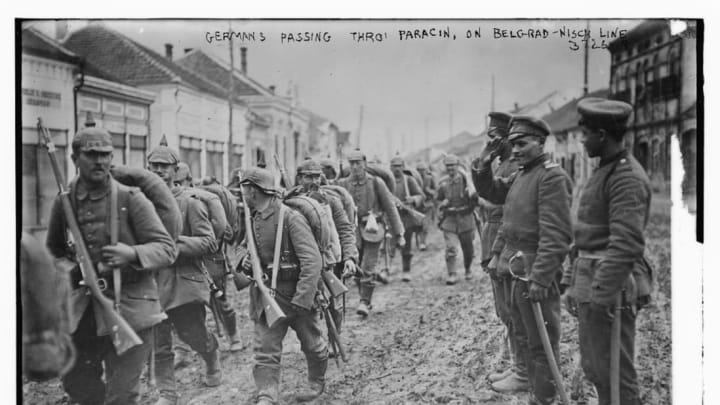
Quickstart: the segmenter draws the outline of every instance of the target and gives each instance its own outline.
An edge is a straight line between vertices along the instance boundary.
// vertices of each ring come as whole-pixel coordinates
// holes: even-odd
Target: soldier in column
[[[573,231],[577,253],[572,270],[564,278],[563,283],[572,286],[565,297],[568,311],[578,318],[581,361],[586,376],[596,387],[600,404],[610,404],[610,372],[611,330],[613,322],[620,322],[620,340],[619,383],[620,405],[640,405],[637,374],[634,364],[635,342],[635,326],[637,311],[648,303],[651,290],[650,266],[645,256],[645,241],[644,232],[650,216],[651,189],[648,177],[642,166],[622,144],[628,119],[633,110],[631,105],[623,102],[597,98],[585,98],[578,103],[578,111],[581,116],[580,124],[583,130],[582,142],[589,157],[600,157],[599,166],[585,184],[580,195],[577,217]],[[618,320],[615,310],[619,304],[620,308]]]
[[[179,157],[176,151],[161,143],[161,145],[152,150],[148,157],[148,168],[163,179],[175,197],[182,215],[182,231],[177,242],[179,254],[177,259],[172,265],[157,272],[157,279],[160,292],[160,303],[169,318],[156,327],[156,350],[155,357],[157,385],[160,391],[160,398],[156,405],[177,404],[178,395],[174,372],[174,359],[172,329],[176,331],[179,338],[188,345],[202,357],[206,364],[205,384],[212,387],[220,385],[222,381],[219,346],[215,337],[206,327],[206,311],[210,290],[206,277],[203,273],[204,257],[218,249],[207,207],[192,190],[174,184],[178,169]]]
[[[245,347],[237,332],[237,325],[236,314],[231,302],[228,300],[227,289],[227,282],[226,257],[223,251],[226,244],[231,243],[234,237],[232,226],[228,219],[226,227],[222,235],[216,235],[217,250],[204,258],[208,272],[211,277],[213,282],[221,293],[217,300],[220,305],[218,309],[227,330],[228,338],[230,342],[229,351],[234,352],[240,351]],[[188,165],[183,162],[179,162],[175,182],[178,187],[189,188],[194,193],[205,193],[211,198],[218,198],[215,194],[206,190],[193,187],[193,178]],[[213,182],[208,181],[208,176],[203,181],[203,185],[214,185],[221,187],[217,181]],[[231,205],[237,205],[234,199],[230,201]],[[218,329],[222,326],[217,325]]]
[[[404,173],[405,163],[401,156],[396,156],[391,159],[390,165],[395,181],[394,193],[396,206],[400,215],[405,231],[404,235],[405,245],[401,250],[402,262],[402,281],[407,282],[411,280],[412,245],[413,235],[422,228],[422,222],[418,220],[417,215],[409,210],[416,210],[421,207],[424,199],[423,191],[413,177]]]
[[[454,155],[447,155],[443,160],[446,170],[446,174],[439,182],[437,194],[439,217],[439,227],[443,232],[445,243],[445,255],[447,270],[446,285],[453,285],[457,283],[456,259],[458,254],[458,246],[459,244],[463,255],[466,280],[470,280],[472,276],[471,264],[474,254],[473,240],[475,231],[473,213],[477,200],[477,194],[471,194],[465,177],[458,172],[459,158]]]
[[[299,177],[300,187],[291,192],[298,192],[316,199],[326,204],[330,207],[333,223],[337,231],[341,252],[340,260],[336,263],[332,263],[323,271],[333,271],[336,277],[342,278],[344,274],[354,274],[359,257],[355,233],[355,226],[348,218],[342,203],[339,199],[320,188],[321,179],[323,174],[321,165],[311,158],[302,162],[296,171]],[[343,319],[341,303],[332,300],[330,308],[338,333],[340,332]]]
[[[512,298],[511,292],[512,276],[508,271],[498,271],[497,265],[489,266],[493,254],[493,245],[502,222],[503,206],[486,202],[483,206],[486,219],[482,228],[481,240],[482,252],[482,267],[489,274],[493,287],[496,312],[506,328],[513,365],[502,372],[490,374],[488,379],[499,387],[510,386],[527,386],[527,371],[524,356],[518,352],[517,340],[512,322],[511,310]],[[507,139],[511,115],[503,112],[492,112],[487,115],[491,118],[487,133],[493,148],[492,155],[496,157],[491,164],[495,166],[494,175],[501,178],[510,178],[517,170],[517,165],[510,159],[511,153],[511,147]],[[496,246],[497,254],[502,251],[502,237]]]
[[[514,278],[511,290],[513,295],[512,320],[519,352],[525,354],[531,392],[530,404],[554,404],[556,390],[549,364],[536,323],[531,301],[539,303],[555,358],[559,360],[560,318],[560,298],[559,283],[563,272],[562,264],[569,251],[571,236],[570,210],[572,194],[570,178],[558,164],[551,162],[544,152],[545,139],[552,131],[544,121],[528,116],[515,116],[511,119],[508,139],[512,146],[512,156],[519,168],[516,174],[508,178],[495,177],[491,166],[493,148],[490,144],[473,163],[473,180],[479,195],[494,204],[503,204],[502,224],[498,232],[503,241],[502,249],[493,261],[497,263],[497,272],[511,272]],[[522,383],[505,385],[506,379],[493,384],[493,388],[499,391],[510,391],[524,388]]]
[[[118,355],[100,311],[82,283],[82,276],[78,266],[73,263],[75,254],[68,244],[68,223],[59,197],[55,199],[50,216],[46,243],[50,253],[56,258],[58,267],[72,268],[70,275],[73,291],[71,295],[71,322],[72,339],[77,351],[76,363],[62,379],[63,386],[73,402],[85,405],[108,404],[122,405],[139,403],[140,374],[151,351],[153,340],[153,327],[166,318],[158,301],[158,288],[152,271],[169,265],[175,260],[177,250],[174,242],[164,227],[152,204],[139,189],[123,186],[110,176],[113,146],[110,133],[103,129],[93,127],[80,130],[72,140],[72,159],[78,170],[78,176],[69,184],[69,193],[75,215],[91,260],[106,288],[103,293],[114,300],[116,290],[120,290],[119,311],[143,342]],[[111,210],[112,205],[117,205],[118,242],[111,246]],[[120,269],[121,289],[114,285],[113,269]]]
[[[423,181],[422,187],[424,195],[424,200],[420,211],[426,216],[421,229],[418,235],[419,242],[418,247],[420,251],[425,251],[427,248],[427,236],[432,223],[435,217],[435,202],[437,191],[436,179],[425,162],[419,162],[416,167],[416,169],[422,177]]]
[[[349,154],[348,159],[350,166],[350,176],[339,180],[338,184],[349,191],[357,207],[358,224],[356,234],[356,239],[361,259],[360,263],[364,274],[359,283],[360,297],[360,303],[356,311],[360,316],[367,317],[372,306],[372,298],[376,283],[377,264],[379,255],[379,248],[385,235],[385,227],[389,226],[396,237],[398,246],[404,246],[406,242],[404,238],[404,229],[397,210],[393,201],[393,195],[388,189],[383,180],[367,173],[366,169],[367,161],[366,157],[359,149]]]
[[[320,315],[316,299],[322,268],[322,257],[307,220],[299,213],[283,204],[274,185],[274,177],[270,171],[260,168],[250,168],[243,175],[241,182],[246,202],[252,214],[252,229],[246,230],[252,233],[256,244],[259,263],[267,277],[265,283],[272,289],[272,269],[275,250],[280,248],[280,257],[277,266],[277,284],[273,290],[276,301],[286,316],[271,327],[268,326],[259,291],[255,285],[250,290],[250,316],[254,323],[254,345],[255,361],[253,376],[257,389],[257,405],[267,405],[277,403],[279,396],[282,344],[289,326],[295,331],[307,360],[309,387],[295,397],[298,402],[312,401],[324,392],[328,357],[327,343],[321,329]],[[251,258],[246,255],[240,263],[246,273],[252,274]],[[276,246],[277,232],[281,232],[281,246]],[[280,216],[283,216],[283,227],[279,229]]]

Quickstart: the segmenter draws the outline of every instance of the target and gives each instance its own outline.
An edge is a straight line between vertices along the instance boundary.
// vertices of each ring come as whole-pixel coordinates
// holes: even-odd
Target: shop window
[[[130,148],[128,158],[128,166],[135,167],[146,167],[147,138],[145,136],[133,135],[129,135],[129,143]]]
[[[189,166],[191,174],[194,179],[200,179],[201,173],[201,140],[198,138],[189,137],[180,135],[180,146],[179,150],[180,156],[180,160]]]
[[[223,142],[207,141],[206,144],[206,162],[207,176],[214,176],[220,183],[224,183],[223,169]]]
[[[125,153],[126,143],[125,134],[119,133],[111,133],[113,146],[113,163],[126,165]]]

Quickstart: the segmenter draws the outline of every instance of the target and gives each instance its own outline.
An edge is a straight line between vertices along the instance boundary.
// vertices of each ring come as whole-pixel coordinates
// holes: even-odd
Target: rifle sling
[[[271,291],[273,291],[273,295],[276,289],[277,281],[277,277],[279,268],[280,260],[280,254],[282,247],[282,240],[284,224],[285,211],[286,207],[283,203],[280,203],[279,215],[276,232],[274,251],[273,258],[271,281]]]
[[[110,234],[110,245],[115,245],[118,243],[119,233],[118,196],[118,185],[111,177],[110,182],[110,217],[109,215],[110,224],[109,228]],[[121,290],[122,286],[121,269],[117,267],[113,267],[113,283],[115,308],[118,312],[120,308]]]

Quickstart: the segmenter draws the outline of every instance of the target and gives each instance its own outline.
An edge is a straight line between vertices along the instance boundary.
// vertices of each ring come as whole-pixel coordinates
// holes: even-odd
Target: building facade
[[[652,181],[657,184],[667,182],[670,176],[670,136],[694,133],[695,128],[685,127],[682,114],[695,105],[697,100],[697,44],[694,33],[697,27],[695,21],[686,21],[689,29],[679,35],[672,35],[669,20],[649,20],[644,22],[609,44],[611,60],[610,97],[633,104],[634,110],[630,118],[630,127],[626,138],[627,145],[647,171]]]

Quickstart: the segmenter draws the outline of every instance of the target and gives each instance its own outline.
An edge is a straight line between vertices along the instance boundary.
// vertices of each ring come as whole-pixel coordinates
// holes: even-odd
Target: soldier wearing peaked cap
[[[73,402],[81,404],[138,404],[140,399],[139,388],[142,369],[151,351],[153,339],[153,327],[166,318],[158,301],[158,288],[152,271],[170,265],[178,254],[175,243],[164,227],[152,204],[139,189],[122,185],[110,176],[113,149],[111,136],[106,130],[92,127],[79,130],[72,142],[72,159],[78,169],[78,176],[69,184],[69,195],[79,228],[98,277],[106,287],[104,293],[119,302],[119,311],[143,342],[118,355],[113,345],[109,328],[82,282],[82,275],[76,264],[68,258],[75,257],[68,244],[68,221],[65,216],[60,198],[54,200],[49,222],[46,245],[60,267],[72,268],[70,275],[73,290],[70,306],[72,311],[70,328],[77,355],[76,363],[62,379],[63,386]],[[103,382],[103,368],[106,376]]]
[[[443,232],[445,243],[445,257],[448,276],[446,280],[446,285],[454,285],[457,281],[457,274],[456,263],[458,251],[457,247],[459,243],[463,256],[463,262],[465,270],[465,276],[468,281],[471,277],[471,265],[474,255],[473,240],[475,231],[473,227],[474,222],[473,213],[478,195],[471,194],[468,185],[468,180],[460,173],[458,168],[460,161],[458,157],[452,154],[446,156],[443,160],[447,174],[439,182],[437,194],[439,217],[439,227]]]
[[[330,211],[330,216],[337,233],[337,241],[339,245],[341,255],[337,258],[337,263],[325,263],[329,266],[323,271],[332,271],[339,279],[344,274],[354,274],[356,265],[359,260],[359,256],[355,234],[355,225],[349,218],[340,199],[321,188],[322,165],[311,159],[307,159],[296,169],[299,179],[299,184],[287,194],[291,196],[297,194],[305,195],[315,199],[324,207]],[[338,301],[331,297],[330,311],[339,333],[343,320],[342,307]]]
[[[637,376],[634,364],[634,344],[636,311],[647,303],[651,284],[649,264],[644,255],[645,247],[644,230],[648,222],[651,198],[651,190],[648,177],[641,165],[623,146],[623,138],[632,108],[628,103],[597,98],[584,98],[577,104],[583,130],[582,142],[589,157],[600,157],[599,166],[585,184],[580,195],[577,220],[573,229],[577,257],[562,282],[571,286],[565,301],[571,314],[578,316],[580,349],[585,376],[596,386],[600,404],[610,404],[611,381],[610,370],[611,326],[614,322],[620,322],[620,371],[619,382],[620,405],[640,404]]]
[[[172,330],[175,329],[179,338],[200,354],[206,364],[205,385],[216,386],[222,383],[222,373],[219,354],[219,345],[214,335],[208,331],[205,323],[206,315],[205,306],[208,302],[210,290],[202,269],[204,265],[204,257],[217,250],[217,242],[206,206],[192,190],[177,185],[179,158],[177,152],[163,144],[150,151],[148,158],[148,168],[162,178],[171,190],[178,204],[182,218],[182,231],[177,242],[179,255],[172,265],[157,272],[157,280],[160,292],[160,303],[169,318],[156,327],[156,351],[155,356],[157,384],[160,391],[160,398],[156,404],[177,404],[178,396],[174,374],[174,359]],[[179,176],[187,178],[188,172],[181,172]]]
[[[512,321],[512,296],[511,292],[512,276],[507,273],[498,274],[497,269],[488,267],[492,258],[492,248],[502,222],[503,212],[503,205],[490,203],[484,199],[482,205],[485,219],[481,233],[482,263],[483,268],[490,276],[493,287],[496,313],[507,329],[508,338],[513,365],[504,371],[499,373],[490,374],[489,381],[495,382],[508,378],[522,380],[527,378],[527,368],[525,362],[524,355],[518,351],[517,339]],[[507,178],[517,171],[517,165],[510,159],[511,147],[507,139],[511,115],[503,112],[490,112],[488,115],[490,119],[487,136],[491,139],[493,151],[491,154],[497,156],[492,162],[495,177]]]
[[[512,157],[519,167],[518,172],[509,178],[495,177],[491,165],[492,148],[486,148],[473,163],[473,180],[480,196],[495,204],[504,204],[502,222],[492,249],[498,274],[513,274],[512,284],[513,301],[512,320],[519,352],[525,354],[529,381],[517,376],[501,380],[493,384],[494,389],[500,391],[510,391],[524,388],[530,382],[531,404],[550,404],[554,402],[556,390],[549,364],[536,323],[531,301],[539,302],[555,358],[558,359],[560,326],[560,292],[558,286],[562,273],[562,263],[569,250],[571,239],[570,207],[571,203],[571,180],[559,165],[552,163],[544,152],[544,141],[551,131],[548,125],[542,120],[527,116],[514,116],[510,121],[508,139],[512,146]]]
[[[366,170],[367,160],[364,154],[358,149],[349,154],[348,159],[350,166],[350,176],[339,180],[338,184],[349,191],[357,207],[358,224],[356,234],[356,239],[361,258],[360,263],[363,268],[365,276],[360,280],[360,303],[356,312],[363,317],[368,316],[371,308],[372,298],[375,287],[376,269],[381,241],[385,238],[385,226],[391,226],[394,235],[398,238],[398,245],[403,246],[406,242],[403,236],[404,230],[390,191],[384,182],[380,178],[370,175]]]
[[[427,235],[435,215],[435,199],[437,192],[437,184],[434,176],[425,162],[420,162],[416,165],[416,169],[422,178],[423,182],[420,186],[423,190],[424,198],[420,211],[426,215],[418,235],[419,242],[418,245],[419,250],[423,251],[427,249]]]
[[[301,343],[308,365],[309,390],[296,396],[298,401],[307,401],[319,396],[324,390],[328,356],[327,343],[321,330],[320,317],[315,298],[321,278],[322,258],[309,224],[302,215],[283,204],[274,186],[274,177],[270,171],[260,168],[251,168],[244,172],[240,182],[246,202],[252,213],[252,232],[257,247],[258,259],[267,276],[269,287],[274,290],[276,299],[287,318],[277,322],[271,328],[267,325],[260,295],[256,285],[250,289],[250,317],[254,321],[255,361],[253,375],[257,389],[257,404],[273,404],[279,400],[280,367],[283,340],[289,327],[293,329]],[[272,270],[276,248],[280,256],[276,285],[272,285]],[[241,263],[245,272],[252,273],[249,257],[244,257]],[[280,246],[275,245],[279,235],[282,242]]]
[[[412,256],[412,245],[413,235],[422,227],[422,223],[416,220],[407,208],[421,209],[424,196],[422,189],[413,176],[404,173],[405,163],[401,156],[394,156],[390,162],[390,168],[395,180],[394,196],[396,197],[396,205],[405,229],[404,238],[406,242],[401,252],[402,260],[402,280],[406,282],[410,281],[410,276]],[[391,251],[394,257],[394,246]]]

